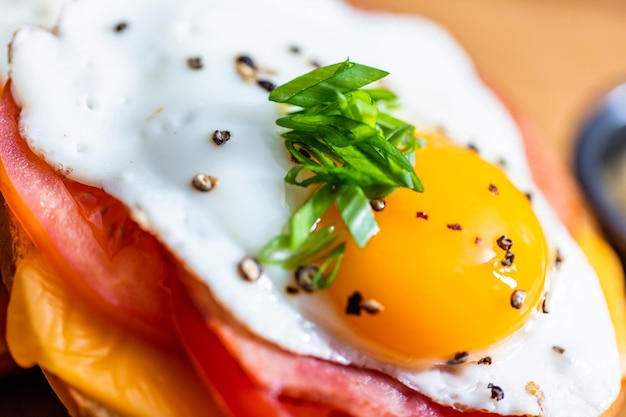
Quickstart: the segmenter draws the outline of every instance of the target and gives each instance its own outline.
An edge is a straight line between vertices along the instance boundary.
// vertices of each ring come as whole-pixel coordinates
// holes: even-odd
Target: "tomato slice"
[[[178,342],[169,311],[168,293],[163,284],[170,271],[170,257],[155,237],[142,230],[130,219],[128,211],[121,203],[100,190],[62,179],[42,160],[31,151],[18,132],[19,109],[11,95],[10,83],[6,85],[0,101],[0,189],[9,207],[36,246],[75,294],[96,311],[126,329],[163,346],[175,347]]]

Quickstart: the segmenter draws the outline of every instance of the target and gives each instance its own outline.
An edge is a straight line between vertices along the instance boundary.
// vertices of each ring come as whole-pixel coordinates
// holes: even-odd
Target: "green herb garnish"
[[[270,101],[294,105],[303,108],[275,121],[278,125],[291,130],[282,135],[287,149],[298,164],[289,170],[285,178],[287,183],[305,187],[316,184],[317,188],[301,207],[290,218],[289,233],[277,236],[262,249],[258,259],[264,264],[278,264],[288,269],[314,264],[320,266],[312,282],[315,288],[325,288],[332,282],[339,268],[345,247],[331,226],[315,230],[316,223],[334,202],[349,232],[360,248],[379,230],[369,201],[381,199],[402,187],[422,192],[423,188],[407,156],[418,146],[414,127],[383,111],[394,104],[396,95],[385,89],[361,89],[386,76],[387,72],[348,61],[319,68],[274,89],[269,96]]]

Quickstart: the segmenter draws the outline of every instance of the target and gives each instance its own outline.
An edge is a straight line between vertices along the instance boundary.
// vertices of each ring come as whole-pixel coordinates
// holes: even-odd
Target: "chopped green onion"
[[[290,130],[282,135],[287,149],[298,164],[290,169],[284,178],[287,183],[303,187],[317,185],[316,189],[300,208],[290,218],[288,233],[275,237],[260,251],[259,260],[265,264],[277,264],[287,269],[316,264],[319,268],[313,278],[313,286],[319,289],[329,287],[339,270],[345,248],[345,242],[338,242],[339,234],[330,226],[316,230],[317,223],[334,202],[348,231],[358,246],[363,247],[379,230],[369,201],[383,198],[402,186],[420,192],[424,189],[407,158],[419,144],[413,126],[390,115],[383,110],[394,106],[397,96],[384,88],[360,89],[386,76],[388,72],[347,61],[316,69],[274,89],[268,98],[272,101],[294,105],[303,108],[277,120],[277,125]]]

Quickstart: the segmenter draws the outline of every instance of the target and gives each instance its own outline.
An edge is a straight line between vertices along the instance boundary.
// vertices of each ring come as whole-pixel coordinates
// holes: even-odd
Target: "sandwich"
[[[595,232],[566,173],[549,163],[523,122],[516,121],[475,72],[468,58],[447,34],[431,22],[413,17],[361,11],[336,0],[264,1],[78,0],[65,7],[53,31],[28,27],[17,32],[10,46],[10,77],[0,102],[0,189],[6,202],[5,234],[12,243],[9,258],[16,271],[3,276],[10,291],[6,337],[12,354],[20,366],[41,365],[72,415],[155,416],[514,416],[613,416],[621,401],[625,323],[622,278],[616,258]]]

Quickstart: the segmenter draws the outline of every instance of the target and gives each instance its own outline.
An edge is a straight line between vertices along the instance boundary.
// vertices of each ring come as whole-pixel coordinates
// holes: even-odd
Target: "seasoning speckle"
[[[384,310],[384,306],[379,302],[373,299],[369,299],[363,303],[362,307],[368,314],[373,315],[377,314],[383,311]]]
[[[421,219],[428,220],[429,217],[427,213],[422,211],[418,211],[416,214],[416,217]]]
[[[121,21],[123,22],[120,22],[114,26],[114,30],[116,33],[120,33],[126,30],[128,27],[129,26],[127,22]]]
[[[488,189],[493,195],[499,195],[499,191],[497,187],[493,184],[489,184]]]
[[[555,261],[555,266],[557,269],[560,268],[564,260],[564,258],[560,250],[558,249],[557,249]]]
[[[557,353],[559,354],[563,354],[565,352],[565,348],[562,347],[557,345],[553,345],[555,346],[552,346],[552,350]]]
[[[504,266],[510,266],[513,264],[515,257],[514,253],[510,252],[512,251],[508,251],[505,253],[505,257],[501,262],[501,264]]]
[[[212,135],[212,140],[216,145],[220,146],[224,144],[231,139],[231,135],[230,131],[226,130],[215,130]]]
[[[314,281],[315,275],[319,272],[319,268],[314,265],[300,266],[295,272],[295,278],[296,282],[301,289],[307,292],[312,292],[316,289]]]
[[[487,387],[491,390],[491,398],[497,401],[501,401],[504,397],[504,392],[501,387],[498,386],[491,383],[489,383]]]
[[[479,150],[477,146],[473,143],[469,143],[467,146],[468,149],[477,153],[479,153]]]
[[[191,57],[187,59],[187,64],[189,68],[194,70],[198,70],[203,68],[203,63],[201,57]]]
[[[247,256],[240,261],[238,265],[238,270],[241,276],[246,280],[252,282],[257,281],[261,276],[263,271],[260,263],[257,259],[253,257]]]
[[[286,293],[290,295],[295,295],[299,294],[300,290],[296,287],[294,286],[287,286],[285,289]]]
[[[256,70],[257,68],[256,64],[254,62],[250,56],[246,55],[239,55],[236,59],[236,63],[244,65],[250,67],[251,69]]]
[[[544,314],[548,314],[550,311],[550,300],[549,293],[546,293],[543,299],[541,306],[541,310]]]
[[[203,174],[197,174],[192,180],[193,187],[199,191],[206,192],[213,190],[218,182],[217,178],[209,175]]]
[[[477,363],[481,365],[491,365],[492,363],[492,358],[489,356],[482,357],[484,358],[479,359]]]
[[[532,202],[532,193],[530,192],[526,192],[525,195],[529,202]]]
[[[276,87],[276,85],[270,81],[266,80],[257,80],[257,84],[269,92],[272,92]]]
[[[516,309],[521,309],[525,300],[526,294],[525,290],[518,289],[514,291],[513,291],[510,298],[510,302],[512,307]]]
[[[507,251],[511,249],[513,242],[511,239],[504,235],[502,235],[497,239],[497,243],[500,248]]]
[[[356,291],[348,297],[346,309],[345,311],[347,315],[354,315],[361,316],[361,303],[363,298],[360,292]]]
[[[447,228],[454,231],[461,231],[462,229],[461,225],[457,223],[452,223],[454,224],[447,224]]]
[[[301,52],[301,48],[297,45],[292,45],[289,47],[289,51],[294,54],[300,54]]]
[[[482,239],[479,237],[475,237],[474,241],[475,245],[476,243],[477,245],[482,243]]]
[[[374,200],[370,200],[370,205],[373,210],[378,212],[383,211],[386,205],[386,201],[383,199],[376,199]]]
[[[447,360],[446,363],[448,365],[457,365],[462,364],[466,362],[469,355],[470,354],[466,351],[456,352],[453,358]]]

